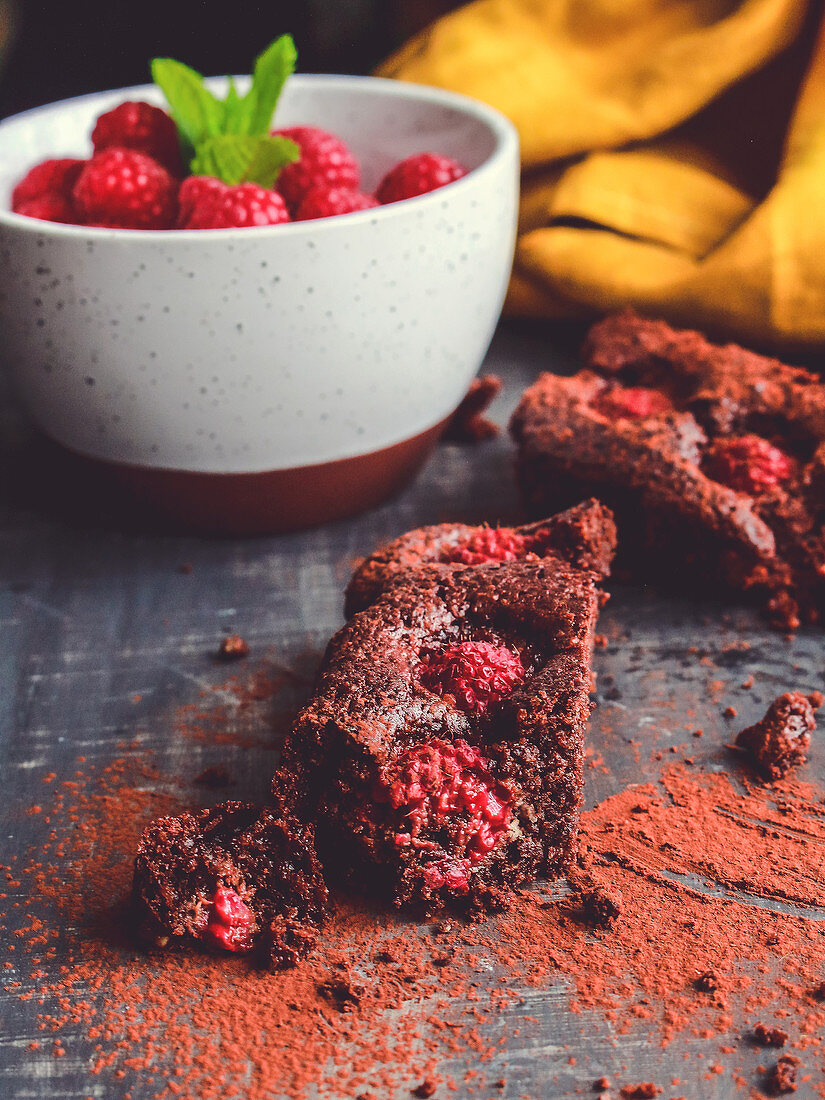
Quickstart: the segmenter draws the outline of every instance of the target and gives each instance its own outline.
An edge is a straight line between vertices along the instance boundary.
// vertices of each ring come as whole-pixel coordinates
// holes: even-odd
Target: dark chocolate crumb
[[[765,1082],[765,1087],[768,1095],[777,1096],[797,1091],[797,1071],[800,1061],[797,1057],[790,1055],[782,1055],[770,1071]]]
[[[758,1022],[753,1028],[752,1037],[753,1041],[759,1046],[778,1047],[782,1047],[786,1042],[789,1034],[780,1028],[767,1025]]]
[[[322,995],[334,1003],[340,1012],[348,1012],[358,1007],[365,992],[365,986],[353,976],[345,974],[345,975],[333,977],[324,982],[319,984],[318,988]]]
[[[718,990],[720,986],[720,980],[717,974],[712,971],[707,971],[697,976],[693,984],[697,990],[703,992],[714,992]]]
[[[435,1094],[437,1086],[435,1081],[430,1078],[425,1078],[425,1080],[414,1089],[411,1090],[413,1095],[424,1100],[431,1097]]]
[[[653,1100],[660,1094],[662,1090],[654,1084],[650,1082],[644,1082],[633,1085],[626,1085],[621,1088],[620,1093],[623,1100]]]

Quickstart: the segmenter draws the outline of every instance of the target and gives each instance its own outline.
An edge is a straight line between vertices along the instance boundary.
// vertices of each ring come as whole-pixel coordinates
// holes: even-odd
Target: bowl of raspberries
[[[295,75],[293,42],[285,35],[260,55],[250,77],[205,79],[176,60],[152,62],[154,84],[87,96],[32,110],[0,122],[0,325],[4,361],[24,406],[45,436],[74,455],[78,468],[100,474],[151,507],[192,529],[254,533],[295,529],[357,513],[380,502],[407,482],[428,455],[481,363],[503,303],[513,254],[518,190],[518,143],[513,127],[498,111],[443,90],[367,77]]]

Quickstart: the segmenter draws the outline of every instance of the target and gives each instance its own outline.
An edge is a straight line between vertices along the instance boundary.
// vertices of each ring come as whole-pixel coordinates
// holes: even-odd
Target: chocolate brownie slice
[[[514,527],[471,526],[453,523],[422,527],[406,533],[366,558],[353,575],[346,590],[345,609],[347,616],[369,605],[391,580],[400,573],[429,563],[476,565],[491,561],[537,560],[550,555],[603,577],[608,577],[616,546],[616,530],[612,513],[597,500],[591,499],[565,511],[529,525]]]
[[[163,818],[151,824],[141,838],[135,863],[133,894],[140,934],[147,942],[164,947],[174,938],[191,937],[216,950],[261,953],[274,968],[294,965],[315,943],[315,928],[328,908],[328,894],[315,851],[312,827],[238,801],[230,801],[196,813]]]
[[[286,742],[272,791],[283,808],[317,820],[319,846],[327,866],[346,867],[402,904],[418,903],[429,909],[453,901],[478,909],[498,903],[506,888],[541,873],[557,875],[573,854],[581,798],[583,745],[590,704],[593,633],[601,598],[596,576],[555,558],[460,567],[430,566],[398,574],[370,606],[356,614],[330,642],[315,694],[298,718]]]
[[[696,332],[678,332],[662,322],[648,321],[628,312],[604,319],[592,329],[582,352],[586,368],[568,379],[545,373],[526,391],[512,419],[511,432],[518,445],[518,477],[527,506],[535,513],[595,494],[616,512],[622,564],[646,581],[652,574],[698,578],[703,588],[712,582],[757,594],[777,627],[795,629],[802,618],[817,622],[825,609],[825,384],[813,374],[732,346],[714,346]]]

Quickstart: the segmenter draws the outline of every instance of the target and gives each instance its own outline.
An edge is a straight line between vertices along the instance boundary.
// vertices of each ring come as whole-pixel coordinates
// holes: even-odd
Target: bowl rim
[[[208,229],[137,230],[66,224],[27,217],[0,206],[0,225],[45,236],[118,242],[145,241],[198,240],[205,235],[210,240],[246,238],[246,234],[253,228],[257,239],[336,231],[369,222],[376,223],[410,209],[410,203],[418,209],[441,202],[445,186],[454,195],[456,189],[468,187],[496,169],[500,161],[512,155],[518,165],[519,139],[515,125],[499,110],[470,96],[433,86],[365,75],[296,73],[289,78],[289,83],[337,85],[379,90],[391,97],[451,107],[486,125],[494,138],[494,148],[484,161],[461,178],[433,191],[408,199],[334,217],[256,227]],[[121,95],[128,99],[151,91],[155,96],[158,91],[156,84],[146,84],[89,93],[35,107],[0,120],[0,133],[8,125],[29,120],[66,106]],[[219,89],[226,86],[227,77],[209,77],[205,82],[207,86]],[[232,78],[242,87],[248,76],[240,75]]]

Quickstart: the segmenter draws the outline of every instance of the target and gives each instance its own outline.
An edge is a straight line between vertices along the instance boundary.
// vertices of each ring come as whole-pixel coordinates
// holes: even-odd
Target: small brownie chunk
[[[342,866],[401,905],[412,903],[428,909],[452,902],[477,910],[501,904],[506,888],[542,873],[556,875],[567,866],[574,848],[581,799],[584,734],[589,715],[593,634],[601,598],[595,575],[553,558],[454,568],[431,566],[398,574],[368,608],[355,614],[330,643],[315,693],[289,734],[272,788],[277,801],[288,811],[317,817],[319,845],[328,866]]]
[[[797,1091],[798,1085],[798,1070],[800,1063],[800,1059],[792,1055],[783,1055],[769,1072],[765,1082],[766,1092],[771,1096],[779,1096]]]
[[[800,692],[789,692],[779,696],[770,704],[764,717],[758,722],[740,732],[736,739],[736,746],[746,751],[759,771],[769,780],[781,779],[792,768],[805,762],[812,734],[816,727],[815,711],[823,704],[823,696],[818,692],[807,696]]]
[[[754,1043],[760,1046],[773,1047],[782,1047],[788,1041],[788,1033],[781,1028],[765,1024],[760,1022],[755,1025],[753,1029],[752,1036]]]
[[[616,546],[616,528],[611,511],[592,498],[559,514],[529,525],[517,527],[470,526],[454,523],[423,527],[408,532],[369,556],[355,571],[346,591],[345,609],[348,616],[372,602],[392,578],[405,571],[430,563],[450,565],[476,565],[492,561],[536,560],[550,556],[562,559],[570,564],[603,577],[608,577]]]
[[[528,507],[534,515],[595,494],[616,512],[623,567],[646,581],[654,576],[707,589],[709,583],[753,593],[765,606],[774,626],[794,630],[802,620],[819,621],[825,609],[825,383],[813,374],[732,346],[715,346],[699,335],[625,312],[606,319],[592,328],[583,350],[584,369],[569,379],[545,373],[525,392],[509,426],[519,448],[518,477]]]
[[[258,952],[276,969],[294,965],[315,943],[315,928],[328,909],[328,894],[315,851],[312,827],[239,801],[228,801],[210,809],[157,820],[146,829],[140,842],[135,863],[133,894],[141,937],[155,946],[166,946],[173,938],[192,937],[212,949],[243,953]]]

